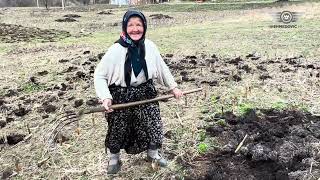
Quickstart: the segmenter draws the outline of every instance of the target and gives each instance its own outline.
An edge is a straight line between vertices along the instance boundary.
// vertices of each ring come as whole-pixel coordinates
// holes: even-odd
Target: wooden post
[[[64,0],[61,0],[62,6],[63,11],[65,7]]]
[[[48,5],[48,0],[43,0],[45,4],[46,9],[49,10]]]

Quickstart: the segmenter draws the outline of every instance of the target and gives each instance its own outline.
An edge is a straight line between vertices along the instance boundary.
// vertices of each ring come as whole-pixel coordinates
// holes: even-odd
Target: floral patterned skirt
[[[160,115],[159,103],[156,102],[140,105],[114,111],[110,113],[106,113],[106,117],[108,124],[108,129],[105,141],[106,153],[108,148],[111,153],[118,153],[121,149],[125,149],[128,154],[135,154],[140,153],[150,148],[150,143],[154,147],[161,148],[163,137],[163,126]],[[121,87],[113,85],[109,87],[110,92],[113,98],[113,104],[118,104],[137,101],[154,98],[158,95],[152,80],[148,80],[148,81],[136,87],[131,86],[129,87]]]

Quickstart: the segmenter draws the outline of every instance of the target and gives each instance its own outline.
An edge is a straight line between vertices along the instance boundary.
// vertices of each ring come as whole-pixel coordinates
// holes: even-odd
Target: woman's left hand
[[[177,88],[175,88],[171,90],[171,92],[174,96],[176,99],[181,99],[179,98],[183,96],[183,92],[179,89]]]

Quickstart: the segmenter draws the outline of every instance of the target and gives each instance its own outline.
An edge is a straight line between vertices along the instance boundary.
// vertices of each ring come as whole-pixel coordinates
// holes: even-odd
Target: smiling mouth
[[[134,40],[136,40],[142,38],[143,34],[141,33],[137,33],[133,34],[129,34],[130,37]]]

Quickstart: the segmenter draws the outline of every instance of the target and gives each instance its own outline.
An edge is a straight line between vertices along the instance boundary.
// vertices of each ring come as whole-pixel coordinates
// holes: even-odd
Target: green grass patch
[[[223,127],[227,126],[227,124],[225,120],[223,119],[218,119],[220,120],[216,121],[216,125],[217,124]]]
[[[201,108],[201,113],[206,114],[210,112],[210,111],[209,107],[205,106]]]
[[[233,2],[223,3],[211,3],[213,4],[207,3],[202,4],[200,3],[176,4],[153,4],[141,6],[139,6],[136,8],[142,11],[159,12],[186,12],[207,11],[213,11],[234,10],[240,10],[257,9],[269,7],[281,7],[285,5],[295,4],[302,3],[302,1],[277,2],[273,1],[264,1],[260,2],[237,2],[231,3]]]
[[[28,93],[32,93],[42,91],[46,89],[46,86],[45,85],[30,83],[32,82],[28,82],[28,83],[23,84],[21,88],[23,92]]]
[[[278,102],[273,103],[271,107],[272,108],[276,110],[283,110],[288,108],[288,104],[282,101],[278,101]]]
[[[214,138],[206,138],[205,141],[203,141],[197,144],[197,147],[196,147],[199,154],[204,154],[208,152],[210,152],[214,150],[220,146],[216,139]]]
[[[308,105],[302,102],[293,102],[289,103],[283,100],[281,100],[276,102],[275,102],[271,104],[271,107],[272,109],[280,111],[290,109],[299,110],[305,112],[309,112],[310,110],[311,109],[307,106]]]
[[[213,121],[214,119],[215,114],[213,113],[210,113],[206,114],[204,117],[203,115],[203,120],[207,122]]]
[[[306,57],[310,56],[315,57],[320,56],[318,49],[320,45],[320,41],[317,37],[320,32],[320,22],[317,18],[311,19],[305,19],[302,17],[297,21],[298,28],[288,29],[274,28],[270,28],[269,25],[280,24],[272,20],[268,21],[255,19],[237,21],[236,19],[224,20],[219,20],[212,22],[207,21],[203,23],[191,24],[184,25],[180,24],[175,26],[152,28],[148,29],[146,37],[156,43],[161,53],[170,53],[178,55],[187,55],[201,53],[210,54],[215,53],[221,56],[226,56],[230,57],[230,54],[238,56],[254,52],[254,51],[262,54],[282,56],[293,56],[302,55]],[[108,48],[111,45],[118,39],[120,30],[113,30],[109,32],[96,32],[88,36],[80,37],[71,37],[60,40],[57,44],[66,45],[77,45],[82,44]]]
[[[198,137],[200,138],[198,138],[200,142],[201,142],[205,141],[206,137],[206,131],[204,130],[200,130],[198,134]]]
[[[148,33],[148,37],[156,43],[162,53],[187,54],[203,53],[210,54],[215,53],[223,56],[240,55],[251,53],[254,51],[262,54],[266,52],[271,55],[284,56],[291,56],[298,55],[311,56],[315,57],[320,55],[318,48],[320,44],[320,40],[316,38],[320,32],[319,25],[320,27],[320,21],[316,19],[300,19],[297,23],[299,28],[291,29],[270,28],[269,26],[277,23],[271,20],[269,21],[261,21],[257,20],[240,22],[236,21],[224,21],[210,22],[198,24],[191,24],[186,26],[182,25],[171,27],[164,27],[151,30]]]
[[[2,43],[0,43],[0,55],[4,54],[10,51],[10,47],[9,49],[8,44]]]
[[[100,46],[108,47],[112,45],[120,36],[120,31],[114,31],[112,32],[97,32],[87,36],[79,37],[71,37],[63,39],[62,40],[58,42],[58,44],[65,45],[82,44],[86,44]]]
[[[202,142],[198,144],[197,149],[200,154],[203,154],[207,152],[208,150],[208,145],[206,143]]]
[[[221,97],[215,96],[211,96],[210,99],[212,104],[214,105],[214,104],[218,103],[218,102],[220,98]]]
[[[310,108],[306,105],[308,104],[302,103],[298,103],[293,106],[293,107],[301,111],[306,112],[310,112]]]
[[[253,105],[249,103],[242,103],[240,104],[239,104],[237,108],[240,114],[242,115],[246,114],[255,109]]]

